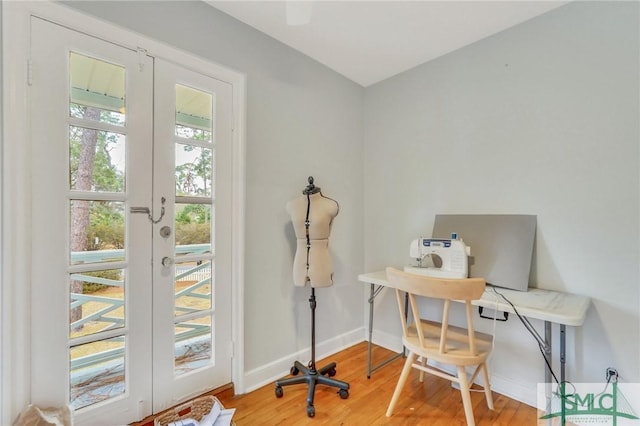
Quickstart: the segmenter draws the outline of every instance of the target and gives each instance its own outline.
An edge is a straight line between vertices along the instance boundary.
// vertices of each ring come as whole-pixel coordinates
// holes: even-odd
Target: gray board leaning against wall
[[[448,214],[446,215],[436,215],[432,236],[436,238],[450,238],[453,232],[471,248],[471,256],[469,260],[469,277],[483,277],[488,284],[527,292],[535,239],[536,227],[536,215],[502,215]]]

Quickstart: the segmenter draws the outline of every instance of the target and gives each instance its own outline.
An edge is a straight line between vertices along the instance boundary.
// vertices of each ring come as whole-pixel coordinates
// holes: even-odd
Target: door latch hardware
[[[146,214],[150,214],[150,211],[148,207],[131,207],[130,209],[130,213],[135,214],[141,214],[139,213]]]
[[[135,214],[147,214],[148,218],[153,224],[157,224],[161,221],[165,214],[165,209],[164,205],[166,201],[166,197],[162,197],[161,200],[162,208],[161,206],[160,217],[156,220],[154,220],[150,210],[148,207],[130,207],[130,213]]]

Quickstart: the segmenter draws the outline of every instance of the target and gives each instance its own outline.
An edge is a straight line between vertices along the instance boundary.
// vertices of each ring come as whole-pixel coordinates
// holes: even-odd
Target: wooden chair
[[[485,281],[480,278],[450,279],[431,277],[407,273],[393,268],[386,268],[387,276],[392,286],[396,288],[396,292],[403,329],[403,344],[409,352],[393,395],[386,413],[387,417],[391,416],[412,368],[419,370],[421,383],[425,372],[444,378],[458,384],[461,391],[467,424],[471,426],[475,425],[470,394],[470,388],[480,371],[484,381],[484,391],[488,407],[493,410],[493,403],[486,360],[491,351],[492,345],[491,336],[474,331],[471,301],[481,298],[485,288]],[[443,300],[444,305],[441,323],[421,318],[416,299],[417,296]],[[467,329],[449,325],[449,311],[452,300],[464,301],[466,308]],[[427,360],[455,366],[457,375],[453,375],[426,364]],[[413,315],[413,320],[410,324],[405,317],[404,298],[406,292]],[[475,372],[468,379],[466,366],[475,366]],[[421,357],[421,362],[417,362],[417,357]]]

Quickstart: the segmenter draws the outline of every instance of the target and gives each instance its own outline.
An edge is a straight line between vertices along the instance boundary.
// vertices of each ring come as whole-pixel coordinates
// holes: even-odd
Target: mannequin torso
[[[339,208],[337,201],[323,196],[320,192],[310,194],[297,197],[287,203],[286,209],[291,218],[297,240],[297,244],[293,270],[293,278],[295,286],[304,286],[309,283],[312,287],[324,287],[332,285],[333,266],[328,247],[328,240],[333,219],[338,214]],[[309,246],[307,249],[307,228],[305,224],[308,212],[308,232]]]

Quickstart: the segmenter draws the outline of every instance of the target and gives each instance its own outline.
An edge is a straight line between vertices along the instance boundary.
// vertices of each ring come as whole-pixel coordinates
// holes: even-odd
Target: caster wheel
[[[277,398],[281,398],[283,395],[283,388],[280,386],[276,386],[275,389],[275,394]]]
[[[298,374],[299,372],[298,368],[296,366],[292,366],[290,370],[290,374],[294,376]]]
[[[313,405],[309,405],[307,408],[307,413],[308,417],[314,417],[315,415],[315,409]]]
[[[336,370],[337,369],[333,368],[328,371],[327,372],[326,374],[330,377],[332,377],[336,375]]]
[[[349,393],[348,390],[344,389],[342,389],[339,391],[339,395],[341,399],[347,399],[349,397]]]

